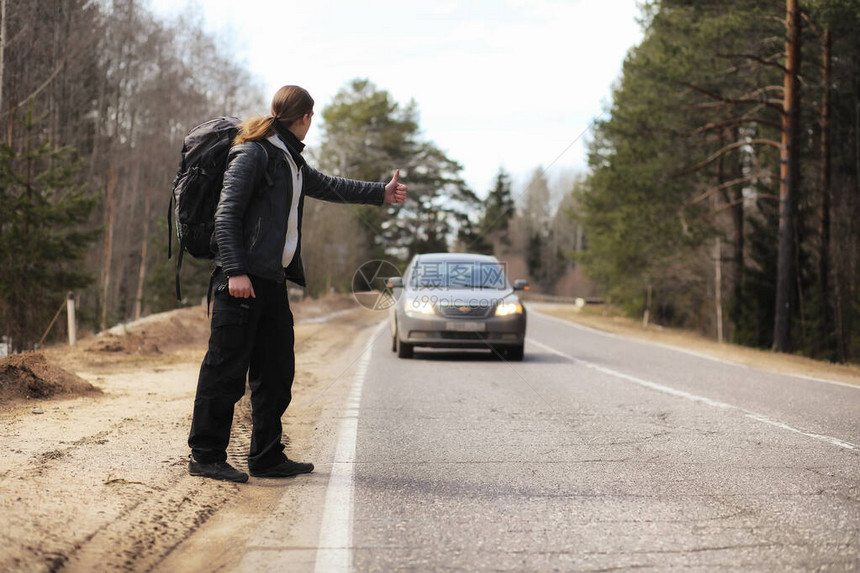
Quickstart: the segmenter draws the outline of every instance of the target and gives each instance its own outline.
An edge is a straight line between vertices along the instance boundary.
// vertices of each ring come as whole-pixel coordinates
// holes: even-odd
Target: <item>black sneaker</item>
[[[225,461],[209,463],[202,463],[195,461],[193,458],[189,460],[189,474],[195,476],[200,476],[218,480],[242,483],[247,482],[249,478],[247,473],[237,470]]]
[[[250,470],[250,474],[255,477],[268,478],[280,478],[289,477],[304,473],[309,473],[313,471],[314,467],[313,463],[303,463],[285,459],[283,462],[275,466],[262,470]]]

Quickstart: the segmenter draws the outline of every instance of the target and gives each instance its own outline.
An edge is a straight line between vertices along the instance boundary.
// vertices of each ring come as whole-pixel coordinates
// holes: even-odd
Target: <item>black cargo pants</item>
[[[227,290],[227,277],[218,269],[212,279],[214,291],[209,346],[200,369],[190,434],[188,442],[195,460],[202,463],[225,461],[235,403],[244,395],[246,375],[251,392],[252,432],[248,463],[251,471],[265,470],[284,461],[281,418],[290,402],[295,367],[293,321],[285,282],[276,282],[250,276],[256,297],[244,299],[232,297]]]

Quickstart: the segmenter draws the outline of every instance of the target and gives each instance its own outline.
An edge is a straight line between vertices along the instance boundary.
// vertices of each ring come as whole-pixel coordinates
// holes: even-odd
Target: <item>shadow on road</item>
[[[442,349],[422,348],[415,350],[413,360],[464,362],[502,362],[503,358],[495,353],[488,350],[472,349]],[[544,364],[567,363],[571,361],[553,353],[543,352],[526,352],[523,359],[522,363],[540,363]],[[521,362],[511,362],[516,364]]]

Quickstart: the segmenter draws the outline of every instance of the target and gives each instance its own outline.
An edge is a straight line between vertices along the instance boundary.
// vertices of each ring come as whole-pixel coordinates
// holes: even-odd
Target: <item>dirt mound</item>
[[[195,306],[149,316],[140,320],[112,328],[84,344],[87,352],[105,355],[129,355],[150,356],[167,353],[189,345],[205,345],[209,335],[209,319],[204,306]],[[296,321],[311,319],[335,312],[357,307],[355,300],[348,295],[332,294],[318,299],[306,299],[291,305]]]
[[[297,321],[316,318],[336,312],[359,307],[355,298],[351,295],[332,293],[319,298],[307,298],[297,303],[291,303],[291,309]]]
[[[150,316],[134,322],[114,327],[90,340],[85,347],[88,352],[103,354],[116,354],[149,356],[167,353],[190,344],[205,344],[208,336],[208,319],[205,308],[199,307],[184,308]]]
[[[156,343],[147,340],[147,332],[140,334],[115,335],[111,334],[96,339],[87,349],[88,352],[122,353],[129,354],[157,354],[162,352]]]
[[[33,399],[46,399],[60,394],[75,395],[100,392],[100,390],[74,374],[49,364],[44,354],[37,351],[8,356],[0,359],[0,402],[6,402],[10,400],[26,398]]]

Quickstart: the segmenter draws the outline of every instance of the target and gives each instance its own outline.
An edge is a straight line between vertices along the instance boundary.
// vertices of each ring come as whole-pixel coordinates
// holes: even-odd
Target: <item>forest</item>
[[[579,195],[588,248],[579,258],[607,296],[633,314],[648,313],[654,322],[694,328],[721,340],[835,361],[855,360],[860,352],[860,291],[860,188],[858,184],[860,111],[860,3],[855,0],[782,1],[661,0],[644,5],[645,39],[629,52],[613,95],[609,118],[599,120],[591,137],[588,180]]]
[[[3,1],[0,35],[0,124],[3,133],[0,148],[0,253],[5,271],[0,279],[0,324],[7,341],[15,352],[31,348],[41,340],[68,291],[75,294],[82,329],[93,331],[170,306],[170,290],[157,285],[170,282],[170,266],[167,262],[167,205],[183,137],[189,128],[209,116],[226,115],[266,105],[257,82],[227,56],[230,50],[202,32],[201,22],[187,16],[170,23],[160,22],[131,0],[104,3],[76,0]],[[63,321],[58,321],[47,338],[63,336]]]
[[[331,102],[317,102],[321,145],[306,151],[311,164],[330,174],[381,182],[398,165],[411,187],[406,205],[382,209],[306,202],[303,247],[310,296],[349,290],[355,271],[365,260],[387,259],[402,267],[413,253],[451,249],[494,253],[527,275],[537,293],[580,296],[569,279],[584,274],[605,302],[649,323],[693,329],[719,340],[836,361],[856,360],[860,354],[860,252],[860,145],[859,0],[655,0],[642,3],[643,41],[629,51],[608,106],[588,134],[588,171],[581,174],[558,174],[537,165],[528,181],[515,181],[501,166],[491,189],[471,190],[462,179],[463,166],[422,135],[418,102],[398,102],[366,77],[348,80]],[[231,45],[206,33],[200,17],[189,12],[171,22],[158,19],[137,0],[0,0],[0,252],[6,272],[0,277],[0,335],[15,352],[65,337],[63,321],[53,322],[72,292],[84,330],[94,331],[178,306],[198,304],[205,296],[211,262],[185,258],[182,274],[183,301],[175,300],[174,261],[167,258],[169,197],[185,133],[212,116],[266,114],[270,95],[232,56]]]

